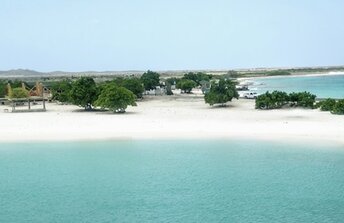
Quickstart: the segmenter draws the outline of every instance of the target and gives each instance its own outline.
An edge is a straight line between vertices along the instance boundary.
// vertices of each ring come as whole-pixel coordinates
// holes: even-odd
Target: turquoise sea
[[[0,222],[12,223],[33,222],[37,223],[58,222],[93,222],[275,222],[343,222],[344,216],[344,148],[336,146],[288,144],[254,141],[193,141],[129,141],[107,142],[37,143],[24,143],[0,144]]]
[[[280,77],[258,78],[254,79],[255,85],[251,86],[251,90],[260,93],[264,93],[267,91],[279,90],[289,92],[287,93],[293,92],[308,91],[314,94],[319,98],[329,98],[327,97],[336,98],[344,98],[344,72],[343,75],[314,76],[302,76],[290,77],[286,76]]]

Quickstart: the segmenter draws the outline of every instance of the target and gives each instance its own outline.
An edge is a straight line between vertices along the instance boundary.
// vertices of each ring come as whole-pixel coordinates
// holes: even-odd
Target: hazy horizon
[[[287,69],[298,69],[315,68],[313,69],[322,68],[338,68],[336,67],[344,68],[344,65],[334,65],[332,66],[319,66],[297,67],[291,67],[293,66],[287,67],[249,67],[245,68],[227,69],[180,69],[172,70],[174,69],[162,70],[155,70],[151,69],[143,70],[136,69],[126,70],[78,70],[74,71],[64,70],[51,70],[45,71],[37,70],[26,68],[14,68],[6,70],[0,70],[1,72],[12,71],[32,71],[42,73],[52,73],[56,72],[75,73],[80,72],[78,73],[95,72],[99,73],[114,72],[144,72],[149,70],[159,72],[173,72],[194,71],[226,71],[235,70],[240,71],[240,70],[244,71],[249,70],[275,70],[282,69],[280,70]]]
[[[264,0],[260,1],[234,1],[216,0],[164,1],[152,0],[142,1],[134,0],[129,2],[104,0],[100,1],[63,0],[59,1],[17,1],[3,0],[0,4],[0,23],[2,30],[0,37],[0,70],[27,69],[43,72],[63,71],[68,72],[93,71],[104,71],[157,70],[161,71],[174,70],[221,70],[255,68],[341,66],[344,55],[344,29],[341,23],[344,19],[344,1],[334,0],[330,2],[325,0],[283,1]]]

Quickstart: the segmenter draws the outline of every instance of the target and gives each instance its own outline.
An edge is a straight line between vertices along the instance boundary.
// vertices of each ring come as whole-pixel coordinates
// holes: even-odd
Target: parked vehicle
[[[244,98],[251,99],[256,99],[258,95],[258,93],[254,92],[251,92],[244,94]]]

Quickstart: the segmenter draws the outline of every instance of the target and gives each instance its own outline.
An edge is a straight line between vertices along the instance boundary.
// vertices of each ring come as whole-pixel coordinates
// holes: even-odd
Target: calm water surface
[[[43,222],[184,222],[343,222],[344,216],[344,148],[335,147],[276,144],[263,142],[247,141],[126,141],[120,142],[0,144],[0,222]]]
[[[287,93],[293,92],[308,91],[314,94],[319,98],[329,98],[327,97],[336,98],[344,98],[344,74],[342,75],[320,76],[314,76],[286,77],[276,77],[262,78],[258,78],[254,80],[256,85],[251,88],[254,91],[261,93],[265,93],[267,91],[279,90],[289,92]]]

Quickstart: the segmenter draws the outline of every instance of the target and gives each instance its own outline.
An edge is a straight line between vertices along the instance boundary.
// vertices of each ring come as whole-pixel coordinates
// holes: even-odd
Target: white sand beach
[[[253,80],[266,79],[270,79],[282,77],[316,77],[335,76],[339,76],[344,75],[344,72],[340,71],[336,72],[328,72],[310,73],[303,73],[288,75],[280,75],[266,76],[248,77],[243,77],[237,78],[238,82],[243,84],[248,82],[252,82]]]
[[[125,114],[116,114],[101,111],[87,112],[81,108],[71,105],[60,105],[53,103],[47,103],[47,112],[15,113],[5,113],[4,109],[9,107],[1,106],[0,119],[1,126],[0,131],[0,142],[39,141],[84,140],[144,139],[214,139],[218,138],[225,139],[255,139],[279,141],[297,141],[301,140],[317,142],[336,143],[344,144],[344,117],[317,110],[300,109],[296,108],[265,111],[254,109],[254,100],[245,99],[233,100],[228,107],[212,107],[204,103],[203,97],[195,95],[183,95],[181,96],[150,96],[139,102],[137,107],[129,107]]]

